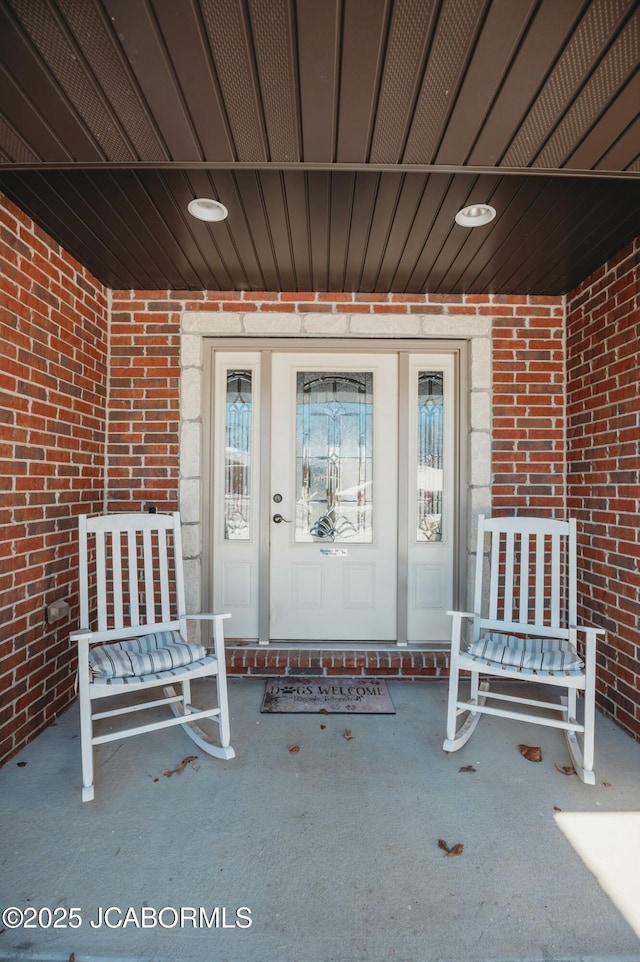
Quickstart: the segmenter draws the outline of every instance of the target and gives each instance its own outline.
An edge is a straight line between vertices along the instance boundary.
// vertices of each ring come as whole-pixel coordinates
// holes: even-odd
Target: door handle
[[[279,513],[275,513],[277,514],[274,514],[272,519],[274,523],[279,524],[284,522],[285,523],[291,523],[291,521],[287,519],[286,519]]]

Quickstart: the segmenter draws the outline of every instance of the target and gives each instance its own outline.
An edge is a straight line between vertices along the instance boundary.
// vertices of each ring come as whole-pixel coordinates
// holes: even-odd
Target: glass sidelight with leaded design
[[[251,537],[251,469],[252,409],[252,372],[248,370],[227,370],[226,375],[224,486],[224,539],[231,541],[249,541]]]
[[[417,396],[417,477],[416,510],[417,525],[416,540],[420,542],[440,542],[443,538],[442,522],[443,516],[444,424],[443,371],[419,371],[418,375]]]

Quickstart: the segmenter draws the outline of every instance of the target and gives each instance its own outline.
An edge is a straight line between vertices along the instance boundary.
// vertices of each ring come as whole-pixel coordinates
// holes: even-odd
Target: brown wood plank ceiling
[[[567,292],[640,232],[640,4],[635,0],[0,0],[0,189],[111,288],[173,289],[558,294]],[[218,199],[230,210],[227,220],[203,224],[186,212],[188,201],[202,196]],[[498,213],[490,224],[469,229],[455,224],[455,211],[471,203],[490,203]]]

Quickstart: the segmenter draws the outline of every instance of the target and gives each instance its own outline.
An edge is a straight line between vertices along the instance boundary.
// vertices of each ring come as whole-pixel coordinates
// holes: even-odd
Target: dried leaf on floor
[[[603,786],[607,788],[611,787],[611,783],[605,782],[603,780]]]
[[[326,715],[330,714],[330,713],[327,709],[323,708],[319,710],[319,713]]]
[[[537,746],[530,746],[523,744],[519,744],[518,748],[523,757],[532,762],[542,762],[542,749]]]
[[[575,775],[576,771],[574,767],[570,766],[559,766],[555,763],[555,767],[557,771],[567,776]]]
[[[355,737],[349,729],[345,729],[343,734],[345,739],[347,740],[351,740]]]
[[[462,854],[464,847],[462,843],[458,843],[451,847],[449,847],[446,841],[442,839],[438,839],[438,847],[445,851],[446,856],[457,856]]]
[[[191,765],[196,772],[200,769],[200,765],[196,763],[198,756],[188,756],[173,769],[163,769],[161,773],[167,777],[170,777],[174,774],[181,774],[187,766]]]
[[[24,767],[28,764],[27,763],[26,761],[20,761],[16,763],[17,765],[17,767]]]
[[[554,811],[561,812],[562,810],[559,806],[555,805],[554,804],[553,809]]]
[[[477,771],[473,765],[466,765],[468,766],[464,766],[460,767],[459,772],[475,772]]]
[[[325,730],[326,729],[326,725],[325,724],[321,724],[320,727],[321,730]]]
[[[300,750],[300,746],[297,744],[293,744],[288,747],[288,751],[291,753],[298,753]]]

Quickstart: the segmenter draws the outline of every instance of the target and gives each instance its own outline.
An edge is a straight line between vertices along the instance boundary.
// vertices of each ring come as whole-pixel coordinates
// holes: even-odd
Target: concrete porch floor
[[[472,741],[456,755],[443,754],[446,683],[390,681],[396,715],[260,715],[264,680],[229,680],[235,760],[224,763],[203,755],[178,728],[104,745],[97,750],[96,800],[82,805],[77,705],[1,769],[0,909],[17,906],[35,927],[11,928],[11,914],[0,925],[0,960],[30,959],[84,962],[138,960],[181,962],[535,962],[637,962],[640,958],[640,746],[601,715],[596,728],[596,787],[588,787],[554,768],[570,763],[561,732],[484,717]],[[517,751],[519,742],[543,747],[543,763],[528,763]],[[187,765],[181,774],[162,775],[193,753],[200,768]],[[437,840],[465,846],[460,857],[447,857]],[[189,912],[186,908],[204,909],[210,925],[194,926]]]

